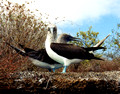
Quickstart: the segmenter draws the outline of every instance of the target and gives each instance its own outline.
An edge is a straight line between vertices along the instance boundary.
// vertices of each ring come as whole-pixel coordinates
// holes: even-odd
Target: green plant
[[[78,34],[76,34],[79,39],[80,37],[81,41],[78,42],[78,41],[71,42],[79,46],[88,47],[92,47],[99,42],[98,36],[99,32],[96,32],[92,31],[92,26],[90,26],[88,31],[83,32],[85,31],[80,31],[76,33]]]

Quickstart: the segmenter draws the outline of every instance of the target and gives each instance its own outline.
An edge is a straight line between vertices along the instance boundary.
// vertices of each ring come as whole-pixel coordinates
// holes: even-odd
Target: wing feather
[[[77,58],[86,59],[87,59],[89,55],[89,57],[93,54],[91,54],[87,51],[81,47],[76,46],[72,44],[66,44],[58,43],[60,44],[54,43],[51,44],[51,49],[57,53],[58,54],[69,59]]]
[[[50,45],[52,50],[56,52],[57,54],[67,58],[70,59],[76,59],[74,58],[79,59],[77,58],[82,59],[99,59],[101,58],[97,58],[93,55],[95,54],[89,53],[89,51],[99,50],[97,49],[102,49],[105,47],[86,47],[88,48],[81,47],[71,44],[56,43],[51,43],[51,45]]]

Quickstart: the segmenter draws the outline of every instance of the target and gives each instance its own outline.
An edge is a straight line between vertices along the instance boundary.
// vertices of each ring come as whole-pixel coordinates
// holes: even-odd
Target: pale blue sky
[[[120,24],[120,18],[114,15],[106,15],[102,16],[98,19],[100,20],[92,21],[87,21],[87,20],[82,23],[84,24],[80,25],[79,25],[75,23],[71,24],[71,22],[68,24],[69,25],[64,27],[60,26],[59,28],[66,33],[70,34],[75,36],[76,34],[76,32],[80,31],[78,30],[83,31],[87,31],[88,30],[90,26],[92,26],[92,30],[96,32],[99,32],[99,36],[98,36],[100,39],[106,37],[110,32],[111,34],[112,29],[117,30],[117,24]]]

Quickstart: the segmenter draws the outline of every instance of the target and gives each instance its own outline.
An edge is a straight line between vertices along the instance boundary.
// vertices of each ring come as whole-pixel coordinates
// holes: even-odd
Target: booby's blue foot
[[[55,69],[53,69],[53,72],[55,72]]]
[[[66,73],[67,66],[64,66],[62,73]]]

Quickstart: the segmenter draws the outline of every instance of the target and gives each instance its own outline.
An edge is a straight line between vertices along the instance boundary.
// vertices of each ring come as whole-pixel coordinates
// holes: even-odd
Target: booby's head
[[[57,39],[57,42],[60,43],[66,43],[70,41],[80,41],[80,38],[77,38],[70,35],[63,33],[65,34],[61,34]]]
[[[50,24],[47,26],[48,36],[51,37],[52,40],[55,40],[57,36],[57,29],[56,25],[52,24]]]

